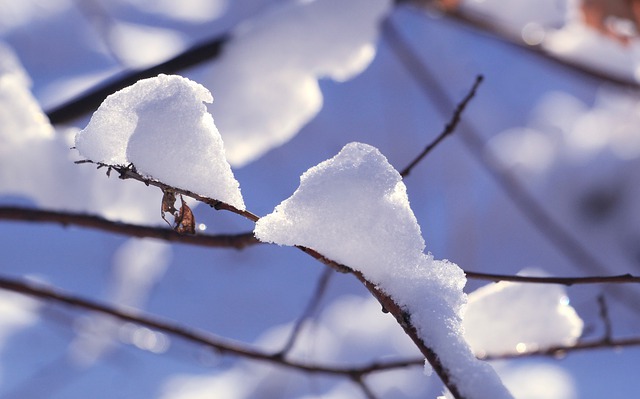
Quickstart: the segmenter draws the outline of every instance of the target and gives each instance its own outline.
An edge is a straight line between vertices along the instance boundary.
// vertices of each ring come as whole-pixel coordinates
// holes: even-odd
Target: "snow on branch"
[[[511,396],[491,366],[476,359],[462,334],[461,315],[466,298],[462,290],[466,281],[463,271],[452,262],[435,260],[431,254],[424,255],[425,244],[417,221],[410,207],[405,186],[400,175],[376,148],[360,143],[352,143],[345,146],[338,155],[311,168],[301,176],[300,186],[292,196],[277,206],[274,212],[260,219],[256,224],[255,233],[260,240],[281,245],[301,246],[312,248],[330,259],[348,266],[381,302],[384,308],[392,313],[418,346],[455,397],[460,398],[507,398]]]
[[[245,209],[239,186],[226,159],[221,136],[203,102],[212,102],[213,98],[206,88],[188,79],[178,76],[160,75],[154,78],[144,79],[107,97],[92,117],[87,127],[76,136],[75,144],[81,155],[92,161],[110,166],[130,166],[143,176],[159,179],[168,184],[187,189],[195,193],[217,199],[241,210]]]

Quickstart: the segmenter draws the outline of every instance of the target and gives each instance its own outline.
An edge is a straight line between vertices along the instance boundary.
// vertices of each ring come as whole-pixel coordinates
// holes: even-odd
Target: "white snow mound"
[[[490,365],[476,359],[462,334],[461,310],[467,299],[462,290],[466,282],[463,271],[454,263],[434,259],[430,254],[424,255],[425,244],[417,221],[410,207],[405,185],[400,175],[376,148],[362,143],[350,143],[344,147],[338,155],[310,169],[302,175],[300,185],[293,195],[275,208],[274,212],[257,221],[254,233],[259,240],[284,245],[300,245],[312,248],[329,258],[359,271],[370,281],[389,295],[408,312],[423,341],[435,351],[454,381],[466,398],[507,398],[511,397]]]
[[[161,74],[156,77],[142,80],[107,97],[92,117],[87,127],[76,135],[75,145],[81,155],[93,161],[114,165],[134,165],[139,173],[154,178],[172,186],[192,191],[198,194],[219,200],[241,209],[245,209],[239,186],[226,159],[222,139],[204,103],[213,101],[212,95],[205,87],[186,78]]]

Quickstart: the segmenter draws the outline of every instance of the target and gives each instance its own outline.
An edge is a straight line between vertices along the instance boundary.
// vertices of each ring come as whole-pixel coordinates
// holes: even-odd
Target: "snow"
[[[488,139],[506,133],[493,147],[520,172],[516,175],[541,203],[589,249],[606,262],[603,271],[594,273],[568,261],[530,226],[454,136],[427,157],[406,182],[413,209],[432,252],[473,270],[511,274],[529,265],[543,265],[558,276],[636,273],[640,231],[638,134],[634,134],[637,94],[602,87],[602,81],[589,79],[463,27],[456,22],[398,7],[391,17],[452,98],[462,98],[475,74],[484,73],[487,80],[462,117]],[[108,38],[68,0],[0,1],[0,35],[15,49],[29,76],[3,79],[0,112],[0,202],[99,214],[109,218],[146,224],[159,222],[160,191],[132,181],[122,181],[88,165],[74,165],[73,128],[50,127],[40,109],[59,104],[123,69],[104,46]],[[85,398],[90,391],[95,399],[161,397],[164,385],[178,376],[215,378],[239,399],[268,395],[281,398],[326,397],[365,397],[351,381],[265,367],[259,370],[234,357],[217,355],[177,339],[163,356],[149,350],[164,339],[142,328],[124,324],[116,332],[123,345],[82,373],[64,367],[69,345],[77,337],[74,327],[82,324],[81,312],[58,306],[40,306],[27,324],[0,327],[2,339],[0,396]],[[320,79],[323,109],[288,142],[260,155],[237,172],[245,202],[264,215],[296,188],[300,173],[321,160],[332,157],[348,141],[365,141],[379,147],[393,165],[403,166],[446,121],[420,93],[383,39],[374,60],[358,77],[342,83]],[[302,312],[321,268],[296,251],[264,245],[238,251],[171,245],[175,255],[161,282],[155,285],[145,309],[187,327],[197,327],[234,340],[262,344],[261,336],[291,322]],[[2,274],[19,276],[38,275],[69,292],[99,300],[115,291],[112,256],[123,244],[123,237],[84,229],[45,224],[1,222]],[[302,360],[313,361],[324,353],[343,367],[353,365],[352,360],[387,359],[389,353],[412,355],[414,346],[355,279],[336,275],[321,304],[334,315],[308,327],[296,351]],[[640,355],[638,348],[579,352],[562,359],[525,359],[492,363],[515,397],[598,399],[612,394],[633,398],[640,389],[640,380],[632,377]],[[220,21],[198,22],[193,16],[211,17],[204,8],[187,18],[177,14],[184,9],[153,10],[161,1],[103,2],[105,16],[113,21],[171,30],[190,44],[223,33],[250,17],[256,22],[274,7],[294,7],[286,0],[235,0]],[[595,296],[605,294],[615,336],[635,336],[640,329],[635,285],[601,285],[570,288],[571,302],[585,322],[585,339],[600,339],[604,333]],[[366,382],[380,399],[434,398],[443,391],[438,376],[425,377],[420,367],[366,376]],[[551,2],[487,0],[477,3],[501,18],[535,43],[542,28],[544,41],[554,36],[541,15]],[[608,53],[609,41],[582,48],[611,69],[633,76],[637,44]],[[233,216],[202,210],[195,216],[215,234],[246,230]],[[272,111],[265,120],[280,118],[275,93],[258,108]],[[576,29],[564,45],[591,39]],[[139,54],[152,60],[154,43],[145,43]],[[266,148],[258,134],[245,147]],[[210,74],[217,66],[205,62],[197,73]],[[222,104],[221,89],[208,87],[216,97],[215,107]],[[252,116],[235,109],[223,118]],[[204,386],[197,390],[201,398],[212,395]],[[266,73],[253,79],[258,84],[268,82]],[[248,53],[243,60],[251,67],[255,60]],[[191,71],[184,71],[191,79],[204,81]],[[21,306],[17,295],[6,302]],[[275,338],[286,339],[288,330],[282,330]],[[469,280],[466,287],[474,289],[479,282]],[[351,24],[355,30],[361,20],[355,16]],[[234,81],[239,91],[247,86]],[[73,122],[83,128],[87,120]],[[19,391],[27,385],[30,395]],[[219,128],[221,115],[214,113]],[[225,62],[223,53],[215,64]]]
[[[144,79],[107,97],[92,117],[87,127],[76,135],[75,145],[81,155],[93,161],[114,165],[134,165],[139,173],[159,180],[166,184],[191,191],[229,204],[241,209],[245,209],[238,182],[233,176],[230,166],[226,160],[222,140],[212,118],[202,102],[213,102],[211,94],[206,88],[186,78],[161,74],[154,78]]]
[[[159,195],[137,184],[124,184],[113,179],[106,179],[103,172],[99,172],[73,164],[74,157],[69,149],[73,144],[72,139],[76,132],[76,129],[62,129],[56,132],[49,122],[31,93],[28,86],[30,80],[10,50],[3,46],[1,50],[0,59],[4,59],[0,77],[0,192],[25,198],[44,208],[81,211],[99,214],[113,219],[147,223],[158,220],[157,211],[148,205],[161,202]],[[75,183],[71,186],[67,186],[70,181]]]
[[[409,204],[405,186],[400,175],[376,148],[363,143],[349,143],[336,156],[309,169],[300,177],[300,185],[294,194],[275,208],[274,212],[260,219],[254,230],[256,237],[262,241],[285,245],[302,245],[316,250],[328,258],[358,270],[370,281],[389,295],[411,315],[411,322],[417,329],[422,340],[431,347],[451,374],[451,378],[466,398],[481,397],[503,398],[510,397],[491,366],[476,359],[462,336],[461,313],[466,297],[462,290],[466,281],[462,269],[448,261],[435,260],[431,254],[424,255],[425,244],[418,224]]]
[[[374,42],[377,36],[378,24],[390,8],[391,2],[387,0],[317,0],[289,2],[257,18],[246,22],[234,31],[231,42],[225,44],[223,57],[198,78],[216,94],[217,101],[208,108],[215,115],[226,145],[229,160],[233,166],[240,167],[257,159],[270,149],[282,145],[296,135],[300,128],[316,115],[322,107],[322,95],[318,83],[319,78],[328,78],[344,81],[358,74],[368,66],[375,54]]]
[[[144,12],[148,12],[160,15],[164,17],[177,19],[192,23],[201,23],[219,17],[225,11],[228,6],[228,0],[120,0],[120,2],[130,6],[133,6]]]
[[[476,355],[480,357],[535,350],[543,350],[552,346],[574,345],[581,336],[584,323],[569,302],[565,287],[556,285],[498,282],[481,287],[470,294],[463,322],[465,337]],[[520,275],[540,275],[541,273],[535,270],[527,270]]]
[[[109,27],[109,41],[111,48],[118,60],[126,66],[133,69],[140,69],[146,67],[165,61],[186,47],[185,38],[181,35],[172,30],[153,27],[137,24],[118,22]]]
[[[537,364],[501,366],[497,367],[499,373],[507,387],[513,392],[515,397],[519,399],[575,399],[579,397],[575,383],[571,375],[565,370],[557,365],[548,363],[539,363]]]

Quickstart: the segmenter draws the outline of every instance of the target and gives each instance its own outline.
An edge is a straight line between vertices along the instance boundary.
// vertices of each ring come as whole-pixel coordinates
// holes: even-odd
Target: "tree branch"
[[[140,238],[152,238],[182,244],[186,244],[205,247],[243,249],[250,246],[263,244],[250,232],[235,234],[222,234],[214,235],[210,234],[184,235],[177,233],[173,230],[161,227],[146,226],[112,221],[99,216],[70,212],[45,210],[11,206],[0,206],[0,220],[6,220],[24,222],[50,222],[68,226],[84,227],[121,235]],[[465,270],[466,278],[496,282],[503,281],[543,284],[558,284],[568,286],[576,285],[608,283],[609,284],[640,283],[640,276],[625,274],[610,276],[564,277],[537,277],[501,274],[485,273]],[[325,289],[330,272],[326,271],[321,277],[312,300]],[[317,306],[318,300],[314,299],[308,305],[299,323],[311,313]],[[351,272],[338,265],[334,265],[334,269],[338,268],[343,272]]]
[[[496,274],[475,272],[471,271],[465,271],[467,278],[492,281],[496,282],[501,281],[506,281],[524,283],[549,284],[558,284],[568,286],[584,284],[615,283],[640,283],[640,277],[629,274],[625,274],[613,276],[600,276],[578,277],[536,277],[513,275]]]
[[[425,148],[412,162],[399,173],[404,179],[410,174],[411,170],[443,140],[448,136],[454,132],[459,122],[462,113],[471,99],[475,96],[477,89],[483,80],[483,75],[478,75],[473,85],[468,93],[461,102],[457,105],[451,118],[445,126],[444,130],[429,144]]]
[[[300,250],[339,272],[353,274],[370,292],[389,313],[393,314],[397,321],[404,330],[406,334],[410,337],[455,398],[463,399],[458,388],[451,378],[451,371],[443,365],[438,355],[428,344],[424,342],[411,322],[410,317],[391,297],[365,278],[361,272],[334,261],[326,257],[313,249],[301,246],[295,246]],[[258,216],[247,210],[241,210],[223,202],[200,195],[185,189],[173,187],[151,178],[145,177],[137,173],[134,166],[109,165],[86,160],[75,163],[90,163],[117,171],[120,179],[134,179],[149,185],[158,187],[165,191],[170,191],[190,197],[209,205],[217,210],[227,210],[255,222],[259,220]]]
[[[347,367],[333,366],[301,362],[296,360],[285,359],[277,353],[268,353],[251,346],[229,341],[210,333],[189,328],[136,311],[115,307],[77,296],[65,293],[57,289],[34,282],[18,280],[0,276],[0,289],[19,293],[42,300],[61,304],[111,316],[121,321],[130,322],[186,340],[191,342],[209,347],[221,354],[227,354],[311,373],[340,376],[352,379],[357,379],[368,374],[388,370],[415,366],[417,361],[413,360],[404,360],[384,362],[375,362],[361,366]],[[419,360],[421,365],[423,360]]]
[[[141,238],[153,238],[173,242],[208,247],[243,249],[248,246],[261,243],[254,237],[253,232],[237,234],[231,234],[213,235],[209,234],[183,235],[178,233],[173,230],[165,228],[138,225],[111,221],[98,216],[67,212],[32,209],[20,207],[5,206],[0,208],[0,219],[17,221],[40,222],[49,222],[58,223],[64,226],[70,225],[95,229],[111,233]]]
[[[229,39],[229,35],[222,35],[196,45],[169,60],[146,69],[134,71],[126,71],[101,83],[63,104],[45,112],[52,124],[62,124],[82,116],[97,109],[104,99],[115,92],[133,84],[141,79],[153,77],[162,73],[169,74],[176,73],[189,67],[214,59],[220,55],[225,44]]]
[[[488,361],[526,358],[535,357],[547,357],[562,358],[570,353],[590,350],[607,349],[618,349],[626,347],[631,347],[640,346],[640,337],[631,337],[633,338],[613,339],[601,339],[593,341],[583,342],[579,342],[573,345],[567,346],[560,345],[538,350],[528,351],[520,353],[516,352],[488,355],[481,358]]]
[[[459,125],[460,136],[468,150],[478,161],[483,168],[492,176],[508,197],[533,226],[557,249],[576,265],[595,274],[604,274],[608,273],[608,268],[593,255],[566,229],[557,222],[535,199],[522,185],[519,181],[504,169],[497,158],[486,152],[484,139],[472,126],[461,121]],[[391,49],[405,68],[414,79],[424,94],[442,115],[446,117],[454,105],[442,87],[413,49],[388,18],[383,25],[384,38],[389,42]]]

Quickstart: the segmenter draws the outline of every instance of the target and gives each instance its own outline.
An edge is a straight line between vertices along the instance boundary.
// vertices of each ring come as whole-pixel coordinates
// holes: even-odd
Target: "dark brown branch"
[[[405,360],[385,362],[375,362],[363,366],[351,367],[345,367],[306,363],[283,358],[277,354],[268,353],[251,346],[229,341],[210,333],[185,327],[169,321],[146,315],[141,312],[107,305],[88,299],[66,293],[48,286],[32,282],[0,277],[0,289],[16,292],[45,301],[53,302],[111,316],[122,321],[135,323],[166,334],[209,347],[221,354],[226,354],[248,359],[260,361],[305,372],[347,377],[354,380],[368,374],[394,369],[410,367],[419,364],[414,360]]]
[[[71,212],[43,210],[12,206],[2,206],[0,210],[0,220],[5,220],[25,222],[46,222],[57,223],[65,226],[74,226],[88,228],[131,237],[158,239],[176,243],[207,247],[244,249],[249,246],[263,244],[250,232],[235,234],[223,234],[213,235],[209,234],[183,235],[167,228],[147,226],[111,221],[98,216]],[[640,283],[640,277],[629,274],[610,276],[566,277],[535,277],[465,271],[467,278],[472,279],[498,282],[503,281],[543,284],[559,284],[567,286],[582,284],[619,283]],[[315,292],[323,291],[326,284],[326,275],[322,275]],[[316,301],[311,301],[303,314],[307,317],[317,305]],[[343,272],[350,272],[350,270],[344,270],[344,265],[334,265],[334,269],[338,268]],[[322,262],[330,262],[328,259]],[[315,253],[314,257],[320,255]]]
[[[201,195],[188,190],[171,186],[152,178],[143,176],[138,173],[133,165],[124,166],[122,165],[110,165],[99,162],[94,162],[90,160],[84,160],[80,161],[76,161],[76,164],[94,164],[101,168],[108,168],[108,176],[111,170],[118,172],[120,179],[125,180],[130,179],[139,181],[148,186],[154,186],[159,188],[164,192],[169,191],[186,196],[190,197],[198,201],[208,205],[217,210],[226,210],[239,215],[253,222],[257,222],[260,217],[246,210],[242,210],[218,200]]]
[[[513,275],[496,274],[465,271],[466,277],[472,279],[492,281],[496,282],[501,281],[506,281],[524,283],[549,284],[558,284],[568,286],[583,284],[616,283],[640,283],[640,277],[629,274],[625,274],[613,276],[568,277],[536,277]]]
[[[66,103],[46,111],[47,116],[52,124],[60,124],[68,122],[95,110],[107,96],[135,83],[139,80],[156,76],[161,73],[172,74],[215,58],[221,54],[223,46],[228,40],[228,36],[223,35],[194,46],[169,60],[146,69],[135,71],[127,71],[100,84]]]
[[[178,243],[209,247],[241,249],[251,245],[261,244],[254,236],[252,232],[237,234],[228,234],[214,235],[208,234],[186,235],[180,234],[172,230],[165,228],[138,225],[111,221],[98,216],[68,212],[50,211],[17,207],[6,206],[0,208],[0,219],[6,220],[36,222],[47,222],[58,223],[64,226],[75,226],[95,229],[111,233],[141,238],[153,238]]]
[[[448,136],[454,132],[460,120],[461,115],[469,102],[474,97],[479,86],[483,80],[483,75],[478,75],[472,87],[462,101],[457,105],[449,122],[445,126],[444,130],[429,144],[425,148],[411,163],[400,172],[400,174],[404,179],[410,174],[411,170],[443,140]]]

